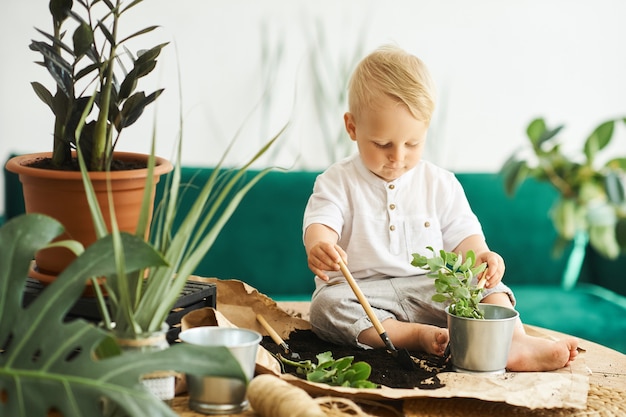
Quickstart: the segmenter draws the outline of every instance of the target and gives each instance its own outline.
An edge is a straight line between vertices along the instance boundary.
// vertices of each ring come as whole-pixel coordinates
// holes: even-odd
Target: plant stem
[[[107,59],[106,74],[99,75],[104,78],[103,91],[100,92],[101,98],[99,105],[100,112],[99,112],[94,131],[94,145],[93,152],[91,156],[91,170],[98,171],[108,170],[110,167],[110,162],[106,157],[111,148],[111,132],[108,119],[113,85],[114,71],[113,71],[116,52],[117,43],[116,43],[121,0],[117,0],[114,11],[112,9],[113,24],[109,55]]]

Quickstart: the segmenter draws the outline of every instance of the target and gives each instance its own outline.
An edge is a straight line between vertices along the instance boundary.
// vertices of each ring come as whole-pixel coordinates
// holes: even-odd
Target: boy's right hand
[[[317,242],[309,248],[308,257],[308,265],[310,269],[316,276],[325,281],[330,280],[326,272],[329,271],[340,271],[339,262],[342,259],[347,265],[347,254],[339,245],[329,242]]]

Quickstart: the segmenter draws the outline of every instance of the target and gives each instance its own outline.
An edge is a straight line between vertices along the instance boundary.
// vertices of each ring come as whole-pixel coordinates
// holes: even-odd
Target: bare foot
[[[578,339],[574,337],[570,337],[556,341],[528,335],[520,331],[516,331],[513,337],[507,365],[508,370],[516,372],[526,372],[524,371],[536,372],[557,370],[566,366],[575,359],[578,353]]]
[[[416,324],[415,337],[409,346],[404,346],[405,349],[423,351],[427,353],[442,356],[445,350],[449,340],[448,330],[442,328],[430,325]]]
[[[416,351],[420,351],[441,356],[444,352],[448,342],[449,338],[447,329],[431,325],[415,323],[400,322],[393,319],[389,319],[382,322],[387,334],[395,347]],[[385,347],[382,340],[373,327],[362,332],[359,336],[359,342],[375,348]]]

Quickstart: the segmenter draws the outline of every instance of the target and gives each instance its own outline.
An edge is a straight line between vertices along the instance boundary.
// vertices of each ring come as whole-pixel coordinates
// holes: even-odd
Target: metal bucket
[[[247,385],[245,381],[225,377],[203,376],[197,376],[186,374],[189,394],[189,407],[193,410],[205,414],[238,414],[249,405],[246,397]],[[179,337],[181,342],[205,346],[225,346],[239,362],[248,380],[253,379],[256,362],[257,350],[262,337],[259,333],[248,329],[207,326],[193,328],[181,332]]]
[[[446,308],[447,318],[450,340],[451,359],[453,367],[456,371],[463,372],[501,374],[505,371],[513,335],[519,314],[516,310],[502,306],[482,303],[478,306],[484,313],[486,319],[476,319],[460,317],[450,314]]]

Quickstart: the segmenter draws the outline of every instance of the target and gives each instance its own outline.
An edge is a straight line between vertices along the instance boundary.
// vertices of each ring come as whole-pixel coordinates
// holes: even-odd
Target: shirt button
[[[390,231],[394,231],[395,230],[395,226],[393,225],[392,225],[389,227]]]
[[[393,189],[391,190],[395,189],[395,185],[394,184],[390,184],[389,187],[389,189]]]
[[[424,223],[424,227],[428,228],[429,226],[430,228],[430,223],[431,222],[427,221]]]
[[[395,204],[390,204],[389,207],[391,210],[395,210],[396,206]]]

